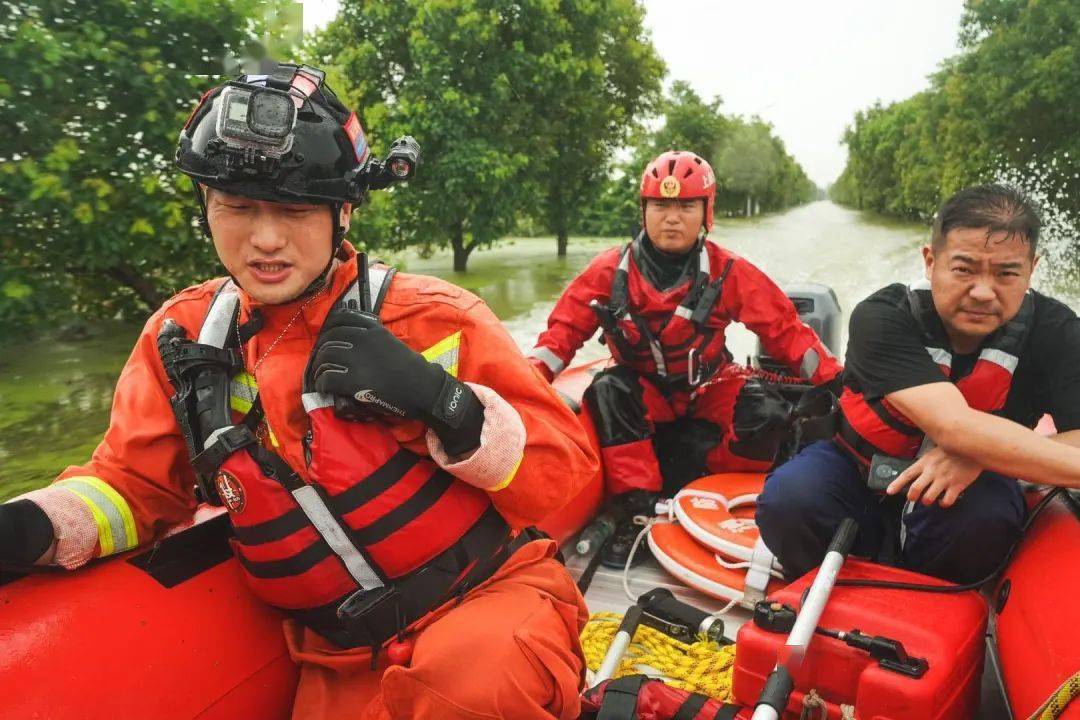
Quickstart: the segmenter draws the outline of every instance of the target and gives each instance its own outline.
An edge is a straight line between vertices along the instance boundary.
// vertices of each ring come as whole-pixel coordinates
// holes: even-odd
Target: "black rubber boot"
[[[605,544],[601,550],[601,562],[604,566],[620,570],[624,568],[634,542],[645,525],[634,522],[632,517],[628,517],[618,524],[612,536]],[[636,550],[631,567],[636,567],[652,555],[646,538],[643,538]]]
[[[645,523],[655,515],[655,505],[658,495],[647,491],[636,490],[613,499],[613,503],[618,503],[622,512],[622,518],[617,524],[612,536],[601,549],[601,562],[604,566],[619,569],[624,568],[634,542],[638,535],[644,529]],[[634,555],[632,567],[637,566],[651,555],[646,538],[642,538]]]

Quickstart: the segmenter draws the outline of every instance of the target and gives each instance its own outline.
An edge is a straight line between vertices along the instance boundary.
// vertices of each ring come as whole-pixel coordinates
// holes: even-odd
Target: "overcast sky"
[[[791,152],[815,182],[823,186],[835,180],[845,165],[845,148],[839,143],[844,129],[856,111],[878,100],[889,102],[907,97],[924,88],[940,62],[958,51],[956,43],[963,0],[680,0],[645,0],[647,27],[668,68],[668,80],[685,79],[706,99],[719,95],[728,114],[758,115],[772,124]],[[337,0],[304,0],[305,30],[324,25],[336,12]]]

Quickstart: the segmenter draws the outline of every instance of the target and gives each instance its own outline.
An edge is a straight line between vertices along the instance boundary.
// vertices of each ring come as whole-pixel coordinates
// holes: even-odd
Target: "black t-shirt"
[[[922,330],[904,301],[908,288],[900,283],[879,290],[858,304],[851,313],[844,376],[844,384],[872,400],[906,388],[948,380],[924,347]],[[1067,305],[1035,291],[1034,296],[1034,323],[1014,374],[1011,388],[1002,415],[1027,427],[1034,427],[1043,413],[1050,413],[1059,432],[1080,428],[1080,319]],[[970,373],[978,357],[977,353],[954,356],[952,363],[954,381]]]

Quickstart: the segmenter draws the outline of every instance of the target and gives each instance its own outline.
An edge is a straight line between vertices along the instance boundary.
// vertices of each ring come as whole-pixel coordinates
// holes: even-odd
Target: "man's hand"
[[[423,421],[436,432],[449,455],[461,455],[478,447],[483,420],[483,407],[471,389],[451,376],[440,365],[429,362],[394,336],[375,316],[356,310],[338,308],[329,314],[314,349],[311,369],[314,388],[320,392],[353,399],[370,410],[393,416]]]
[[[908,484],[907,497],[912,502],[921,501],[925,506],[937,502],[944,508],[951,507],[968,486],[972,484],[983,470],[978,464],[962,456],[950,453],[939,447],[935,447],[918,459],[898,476],[888,487],[886,492],[891,495],[899,494]]]

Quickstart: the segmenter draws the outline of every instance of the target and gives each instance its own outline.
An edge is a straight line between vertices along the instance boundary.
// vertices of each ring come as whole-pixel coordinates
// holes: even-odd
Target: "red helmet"
[[[704,223],[705,230],[710,232],[713,222],[716,185],[714,173],[709,163],[694,153],[687,151],[668,151],[660,155],[648,165],[642,177],[640,192],[640,199],[660,199],[677,198],[684,199],[701,198],[706,200],[706,209]]]

